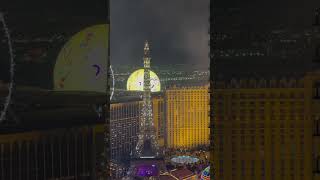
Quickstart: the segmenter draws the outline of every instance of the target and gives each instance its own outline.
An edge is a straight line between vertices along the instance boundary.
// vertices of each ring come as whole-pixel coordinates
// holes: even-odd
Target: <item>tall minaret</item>
[[[156,157],[159,155],[158,152],[158,147],[155,130],[153,118],[151,99],[150,76],[150,49],[148,41],[145,42],[144,51],[144,58],[143,56],[144,64],[144,81],[143,104],[139,129],[138,140],[136,148],[135,155],[136,158],[149,157]]]

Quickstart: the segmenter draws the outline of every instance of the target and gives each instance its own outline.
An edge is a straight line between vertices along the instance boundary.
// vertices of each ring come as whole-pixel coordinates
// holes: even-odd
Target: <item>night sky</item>
[[[203,68],[208,69],[209,65],[209,60],[208,56],[209,48],[208,44],[209,36],[208,32],[209,26],[209,0],[140,0],[136,1],[130,0],[111,0],[111,59],[111,63],[115,66],[127,65],[142,66],[142,61],[144,41],[149,39],[151,46],[152,64],[156,66],[175,64],[190,64],[185,68]]]
[[[106,0],[57,0],[53,1],[33,0],[24,1],[16,0],[3,0],[0,4],[0,11],[5,14],[6,22],[9,28],[12,40],[22,39],[27,41],[27,43],[13,43],[13,47],[15,55],[15,83],[19,85],[25,85],[52,89],[53,69],[57,56],[63,45],[70,37],[84,28],[94,25],[107,23],[108,19],[108,5]],[[6,42],[0,45],[0,80],[8,81],[9,73],[8,69],[9,65],[8,58],[9,54],[6,48]],[[26,61],[25,55],[38,48],[42,48],[47,55],[43,58],[36,57],[31,59],[30,61]],[[53,42],[35,43],[29,40],[40,39],[51,39],[58,36],[63,36],[63,40],[54,39]],[[3,31],[2,25],[0,25],[0,40],[6,40]]]
[[[289,52],[300,52],[297,54],[283,58],[279,55],[273,54],[265,57],[251,58],[248,56],[241,58],[230,58],[227,60],[223,58],[216,58],[215,65],[216,70],[214,75],[216,79],[220,79],[219,76],[230,79],[232,78],[249,77],[253,78],[262,76],[266,78],[278,75],[291,77],[298,76],[310,70],[313,65],[312,62],[315,50],[313,46],[317,39],[313,37],[312,45],[306,46],[305,41],[297,41],[294,47],[287,43],[281,43],[281,40],[305,38],[306,32],[310,32],[313,28],[315,10],[320,7],[320,0],[309,0],[305,1],[297,0],[224,0],[215,0],[213,13],[215,20],[214,28],[215,32],[228,34],[232,40],[224,44],[223,48],[217,43],[216,47],[223,49],[257,49],[252,42],[256,41],[261,43],[273,41],[272,47],[274,52],[280,50],[285,53],[290,54]],[[280,32],[275,39],[272,39],[272,32]],[[303,49],[301,53],[298,49]],[[265,49],[260,47],[261,51]],[[255,38],[259,36],[263,38]]]
[[[209,0],[111,0],[110,4],[111,14],[111,63],[118,67],[123,65],[142,66],[143,46],[145,40],[149,40],[151,44],[152,66],[187,64],[186,69],[208,69],[209,63],[208,55],[209,51],[208,41],[209,37]],[[13,39],[18,34],[23,34],[24,38],[50,36],[56,33],[69,36],[90,25],[107,22],[107,5],[105,0],[68,1],[60,0],[53,1],[33,0],[28,1],[14,0],[6,0],[1,2],[0,11],[5,12]],[[250,26],[262,29],[287,27],[311,27],[315,8],[320,6],[320,0],[314,0],[302,1],[294,0],[214,0],[215,7],[222,9],[221,19],[227,24],[229,14],[222,8],[238,8],[237,16]],[[51,68],[57,55],[52,55],[48,60],[49,66],[38,63],[23,65],[16,75],[22,77],[23,81],[38,84],[46,82],[51,83],[51,79],[43,76],[49,71],[41,66]],[[31,44],[21,48],[16,45],[15,50],[26,48],[32,48]],[[49,53],[55,54],[52,49]],[[0,68],[6,68],[3,64]],[[57,47],[62,46],[57,43]]]
[[[265,29],[274,28],[307,28],[311,26],[313,20],[314,14],[315,9],[320,7],[320,0],[309,0],[305,1],[297,0],[214,0],[214,5],[216,12],[214,12],[215,16],[221,16],[226,19],[234,14],[236,14],[250,26],[258,28],[267,28]],[[224,10],[228,8],[232,8],[237,9],[235,13],[230,13]],[[221,11],[219,13],[216,11]]]

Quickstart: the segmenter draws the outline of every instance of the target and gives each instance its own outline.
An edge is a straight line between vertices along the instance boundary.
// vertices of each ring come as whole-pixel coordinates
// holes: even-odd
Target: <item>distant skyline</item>
[[[137,1],[127,0],[110,0],[111,34],[111,62],[114,66],[129,65],[142,66],[143,49],[144,41],[149,39],[151,46],[151,54],[152,58],[151,65],[157,66],[173,64],[190,64],[193,68],[209,68],[209,47],[208,43],[209,37],[209,0],[193,1],[195,0],[141,0]]]

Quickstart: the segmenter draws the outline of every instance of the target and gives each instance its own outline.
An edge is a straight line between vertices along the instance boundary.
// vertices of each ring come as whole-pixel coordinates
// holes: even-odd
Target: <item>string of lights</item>
[[[149,43],[146,41],[144,49],[144,83],[143,102],[142,115],[138,137],[138,140],[136,148],[136,152],[135,152],[137,157],[141,157],[143,148],[146,141],[151,141],[152,150],[153,150],[156,156],[158,156],[158,146],[156,138],[154,125],[152,112],[151,97],[150,75],[150,52]]]
[[[8,46],[10,58],[10,70],[9,68],[10,74],[10,81],[8,87],[8,94],[6,98],[5,99],[4,106],[1,112],[0,117],[0,122],[4,121],[6,117],[6,113],[10,105],[12,97],[12,93],[14,84],[14,75],[15,69],[14,56],[13,52],[12,43],[8,27],[5,20],[4,14],[1,11],[0,14],[0,20],[3,26],[4,33],[7,39]]]

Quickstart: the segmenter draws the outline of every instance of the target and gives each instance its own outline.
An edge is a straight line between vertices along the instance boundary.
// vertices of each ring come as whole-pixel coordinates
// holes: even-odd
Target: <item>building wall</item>
[[[111,129],[111,158],[114,160],[120,160],[124,158],[128,158],[130,154],[135,148],[138,138],[139,128],[139,124],[143,102],[141,101],[130,101],[128,102],[114,103],[110,105]],[[152,97],[153,113],[153,118],[159,145],[163,147],[164,141],[164,120],[165,116],[164,107],[164,99],[162,95],[159,95]]]
[[[100,172],[96,166],[97,160],[102,158],[97,156],[103,152],[103,147],[101,152],[97,151],[95,142],[96,134],[94,127],[86,126],[85,127],[39,131],[6,135],[0,135],[0,179],[9,180],[14,180],[55,179],[96,179],[97,175]]]
[[[312,130],[313,134],[312,141],[313,142],[312,149],[313,165],[312,163],[313,179],[316,180],[320,180],[320,71],[316,72],[310,73],[309,72],[305,79],[306,83],[305,84],[308,93],[310,97],[309,100],[311,101],[308,103],[309,107],[311,116],[309,117],[311,120]]]
[[[123,160],[123,158],[130,158],[130,154],[134,149],[136,145],[137,141],[137,137],[139,129],[139,121],[141,113],[142,101],[130,101],[132,102],[115,103],[110,105],[110,117],[111,121],[110,125],[111,135],[111,159],[116,160]]]
[[[215,171],[215,178],[219,179],[228,180],[258,179],[265,180],[298,180],[313,179],[315,167],[315,157],[319,157],[319,149],[315,150],[313,149],[320,147],[314,135],[314,123],[319,116],[319,110],[314,110],[320,108],[319,102],[314,100],[314,89],[312,85],[319,75],[313,76],[308,75],[299,79],[259,80],[247,80],[224,82],[217,83],[213,93],[214,117],[213,122],[214,126],[214,144],[213,155]]]
[[[164,142],[165,126],[165,107],[164,105],[165,103],[163,95],[159,95],[152,97],[153,111],[153,115],[154,123],[156,131],[158,142],[159,146],[162,147],[164,146]]]
[[[209,145],[209,105],[209,101],[208,86],[199,86],[197,87],[179,88],[175,87],[171,89],[166,90],[165,99],[166,97],[166,144],[168,148],[194,148],[200,145]]]

